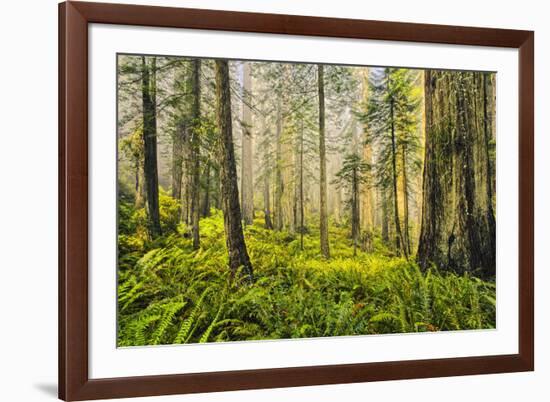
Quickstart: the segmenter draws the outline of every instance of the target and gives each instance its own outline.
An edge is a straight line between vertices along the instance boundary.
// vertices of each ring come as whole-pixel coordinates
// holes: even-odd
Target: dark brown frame
[[[75,2],[59,4],[59,397],[67,401],[77,400],[284,387],[449,376],[528,371],[534,370],[534,144],[534,32],[528,31],[342,19],[145,6]],[[474,357],[285,368],[101,379],[89,379],[88,372],[88,83],[88,23],[98,23],[268,33],[348,38],[505,47],[519,49],[519,259],[519,354]]]

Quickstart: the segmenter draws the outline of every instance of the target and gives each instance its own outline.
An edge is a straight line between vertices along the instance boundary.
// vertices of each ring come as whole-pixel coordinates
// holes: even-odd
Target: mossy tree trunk
[[[487,111],[494,108],[494,97],[486,73],[430,71],[426,69],[425,76],[426,139],[424,169],[422,222],[417,261],[425,268],[434,263],[438,268],[460,272],[469,271],[489,277],[495,275],[495,234],[496,228],[493,207],[494,173],[491,168],[493,162],[489,150],[492,119]]]

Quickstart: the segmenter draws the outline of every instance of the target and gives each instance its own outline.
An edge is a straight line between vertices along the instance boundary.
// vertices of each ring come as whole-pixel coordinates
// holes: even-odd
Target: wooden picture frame
[[[285,387],[509,372],[530,371],[534,369],[534,136],[534,32],[528,31],[356,20],[145,6],[74,2],[59,4],[59,398],[66,400],[78,400]],[[519,49],[519,150],[519,354],[507,355],[301,367],[101,379],[90,379],[88,373],[88,137],[88,25],[92,23],[199,29],[363,39],[502,47]]]

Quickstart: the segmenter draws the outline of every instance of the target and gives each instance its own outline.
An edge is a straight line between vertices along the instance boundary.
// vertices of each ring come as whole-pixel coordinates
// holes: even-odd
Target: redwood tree
[[[219,145],[221,191],[222,205],[226,243],[229,256],[229,266],[233,277],[240,268],[249,279],[253,280],[253,272],[245,242],[242,227],[235,156],[232,131],[231,102],[228,60],[216,60],[215,65],[216,95],[216,107],[218,128],[220,136]]]
[[[426,138],[423,183],[423,204],[421,230],[417,261],[425,268],[434,263],[438,268],[460,272],[472,271],[489,276],[495,275],[495,220],[493,208],[494,200],[494,174],[491,168],[493,164],[490,150],[492,117],[488,111],[494,110],[493,81],[487,73],[469,72],[453,72],[425,70],[425,94]]]
[[[146,189],[149,226],[149,231],[152,238],[156,237],[162,234],[160,223],[159,201],[158,178],[157,153],[157,132],[156,109],[156,58],[153,57],[149,65],[148,60],[142,56],[142,97],[143,119],[144,166],[144,172]]]
[[[321,252],[325,258],[330,258],[330,252],[328,234],[327,194],[326,161],[325,130],[325,104],[324,81],[324,66],[320,64],[318,66],[318,86],[319,108],[319,140],[320,180],[320,242]]]

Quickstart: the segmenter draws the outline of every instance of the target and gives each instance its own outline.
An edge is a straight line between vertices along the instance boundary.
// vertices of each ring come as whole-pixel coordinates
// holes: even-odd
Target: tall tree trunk
[[[271,230],[273,229],[272,213],[271,208],[271,190],[270,192],[271,184],[272,160],[272,152],[271,141],[263,144],[266,148],[263,151],[262,159],[263,157],[263,169],[264,167],[263,176],[263,206],[264,214],[265,228]],[[262,135],[266,135],[266,126],[265,117],[262,117],[260,121],[261,121],[260,131]]]
[[[270,196],[270,173],[268,168],[264,175],[264,187],[263,191],[264,195],[264,213],[265,225],[266,229],[273,229],[273,224],[271,219]]]
[[[221,189],[220,174],[220,170],[219,166],[217,166],[213,165],[212,167],[214,171],[212,175],[213,182],[212,189],[213,187],[212,195],[214,208],[221,210],[222,207],[221,202]]]
[[[209,160],[206,164],[206,169],[204,174],[205,178],[205,183],[203,195],[202,208],[201,206],[202,214],[201,212],[202,217],[208,217],[210,214],[210,197],[211,175],[211,164]]]
[[[252,114],[250,109],[252,85],[251,66],[251,62],[244,62],[243,69],[243,112],[242,125],[243,129],[242,140],[241,186],[241,190],[243,219],[245,225],[250,225],[253,223],[254,213],[253,185],[253,148],[252,125]]]
[[[283,216],[282,199],[284,187],[283,188],[282,167],[282,101],[281,96],[279,93],[277,104],[276,139],[276,152],[275,175],[275,229],[279,231],[283,229]]]
[[[483,73],[483,120],[485,156],[486,160],[486,173],[487,209],[486,213],[488,226],[488,240],[489,254],[496,257],[496,224],[494,208],[495,201],[494,197],[494,193],[496,189],[496,177],[494,167],[494,162],[490,151],[495,125],[493,120],[495,110],[494,83],[492,74],[488,73]],[[486,276],[491,276],[495,274],[495,266],[489,261],[484,271]]]
[[[299,203],[299,174],[300,170],[299,166],[300,160],[300,153],[299,134],[296,134],[299,136],[294,138],[294,142],[293,151],[294,155],[293,168],[293,176],[292,180],[293,184],[292,205],[292,229],[291,231],[295,232],[300,230]]]
[[[375,223],[375,202],[371,183],[367,182],[361,186],[361,227],[365,235],[365,250],[370,252],[372,249],[372,244],[373,230]],[[362,137],[360,142],[362,143],[362,159],[370,166],[372,163],[372,146],[368,137],[368,123],[364,121],[362,129]],[[362,96],[361,101],[365,104],[367,104],[369,97],[368,89],[369,71],[367,68],[361,75],[362,83]]]
[[[220,150],[220,172],[222,207],[224,218],[224,227],[230,267],[232,278],[240,268],[251,282],[253,278],[253,271],[247,250],[243,233],[239,200],[236,164],[234,150],[232,130],[231,102],[228,61],[224,60],[216,60],[215,65],[217,121],[220,138],[219,144]]]
[[[410,256],[411,245],[410,245],[409,222],[409,196],[408,189],[407,166],[406,158],[407,152],[407,148],[404,143],[401,148],[402,165],[402,169],[403,201],[403,226],[404,248],[406,248],[406,254]]]
[[[365,252],[372,252],[373,248],[374,228],[376,224],[376,216],[375,199],[370,178],[369,181],[361,184],[361,213],[360,217],[361,221],[361,228],[363,229],[362,246]],[[372,163],[372,145],[369,138],[369,129],[368,122],[363,122],[363,134],[361,140],[362,144],[362,156],[364,161],[370,166]],[[361,101],[367,105],[369,98],[369,69],[364,69],[361,75],[362,88]]]
[[[495,272],[495,233],[493,205],[491,198],[491,182],[494,178],[494,173],[490,168],[487,137],[489,129],[488,115],[476,105],[485,105],[487,92],[483,92],[483,73],[430,71],[426,70],[425,76],[426,139],[424,170],[422,224],[417,260],[424,269],[434,264],[440,269],[460,272],[471,271],[486,276],[493,276]]]
[[[135,175],[135,187],[134,189],[136,193],[136,199],[140,188],[140,170],[139,159],[135,161],[135,165],[134,169]]]
[[[304,190],[303,173],[304,169],[303,167],[304,145],[304,124],[303,117],[301,121],[300,140],[300,145],[299,180],[299,196],[300,204],[299,208],[300,214],[300,247],[302,251],[304,248],[304,233],[305,229],[304,224]]]
[[[401,228],[399,216],[397,181],[398,177],[396,160],[397,156],[395,132],[394,109],[394,101],[392,97],[390,100],[391,140],[392,148],[392,185],[393,193],[394,215],[396,242],[397,250],[402,250],[404,255],[408,260],[408,254],[406,249],[402,231]]]
[[[199,219],[200,221],[200,123],[200,100],[201,96],[200,83],[200,79],[201,59],[194,59],[192,62],[192,74],[191,78],[192,82],[192,92],[191,115],[192,121],[191,128],[191,167],[190,200],[190,209],[192,232],[193,249],[197,250],[200,246]]]
[[[191,221],[191,210],[192,182],[193,164],[192,141],[192,124],[189,123],[190,118],[189,117],[190,113],[187,111],[185,116],[180,123],[181,130],[182,152],[183,167],[181,189],[181,203],[180,220],[189,225]],[[192,101],[188,99],[188,105]]]
[[[142,158],[137,158],[135,162],[135,187],[136,193],[135,198],[135,202],[134,204],[136,208],[142,208],[146,201],[146,187],[144,183],[145,180],[144,175],[144,171],[143,162]]]
[[[388,198],[386,189],[382,189],[381,191],[382,217],[381,221],[382,229],[381,231],[382,237],[385,243],[389,243],[389,219],[390,219],[389,215]]]
[[[184,129],[182,121],[177,124],[176,131],[173,136],[172,153],[172,197],[177,200],[181,199],[182,178],[183,174],[183,138],[184,136],[183,131]]]
[[[360,232],[360,218],[358,181],[357,170],[358,169],[354,168],[352,174],[352,235],[353,243],[354,257],[357,253],[357,247],[359,242]]]
[[[324,82],[324,67],[320,63],[318,66],[318,86],[319,108],[319,147],[320,169],[320,244],[321,252],[325,258],[330,258],[330,254],[328,234],[327,194],[326,163],[325,129],[325,105]]]
[[[142,95],[143,117],[144,164],[144,170],[147,200],[149,227],[149,234],[154,238],[162,234],[160,224],[159,201],[157,154],[156,110],[156,58],[152,57],[150,70],[146,58],[142,56]]]

